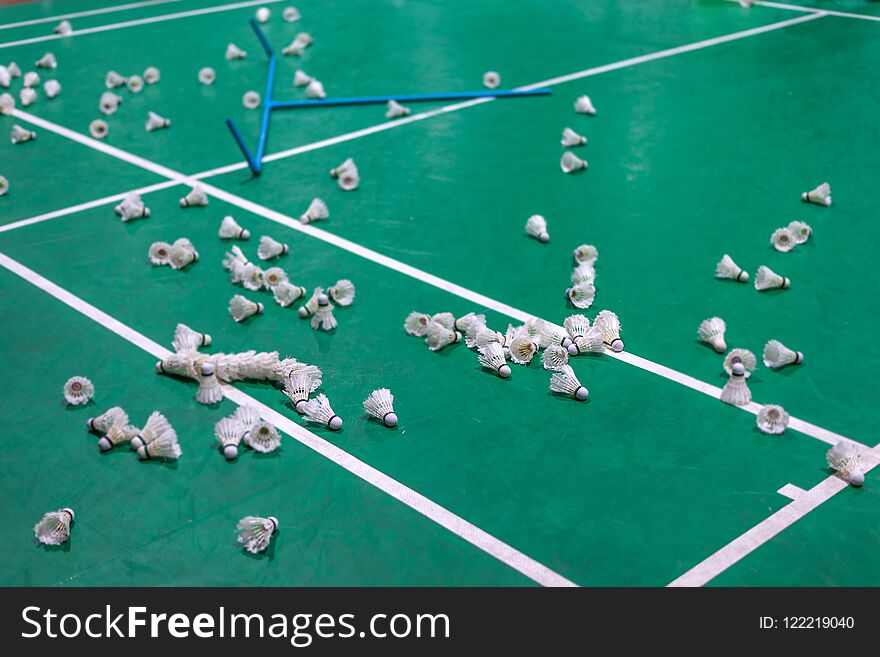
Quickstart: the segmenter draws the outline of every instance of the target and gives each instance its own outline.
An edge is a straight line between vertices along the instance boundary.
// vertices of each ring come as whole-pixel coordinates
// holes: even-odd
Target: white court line
[[[827,9],[820,9],[789,4],[768,1],[756,0],[753,5],[807,13],[821,13],[832,16],[880,22],[880,17],[871,15],[854,13]],[[738,2],[738,0],[726,0],[729,2]]]
[[[15,28],[70,19],[116,12],[156,5],[180,2],[183,0],[146,0],[142,2],[137,2],[125,5],[111,6],[95,9],[28,20],[0,25],[0,30]]]
[[[199,182],[208,194],[237,207],[328,243],[380,265],[515,319],[524,322],[536,316],[439,277],[309,224],[303,225],[295,218],[248,200],[204,182]],[[146,159],[15,108],[12,113],[15,117],[80,143],[84,145],[182,184],[194,185],[196,181],[190,177]],[[690,376],[626,351],[619,353],[607,351],[608,356],[620,360],[717,399],[720,399],[721,389]],[[840,441],[857,442],[851,439],[799,419],[792,416],[789,428],[830,444],[835,444]],[[740,409],[756,414],[761,411],[762,406],[754,401]]]
[[[0,43],[0,49],[60,39],[66,39],[82,35],[98,33],[137,26],[162,22],[227,11],[259,5],[266,5],[280,2],[283,0],[249,0],[243,2],[180,12],[93,27],[74,31],[67,35],[54,34]]]
[[[806,492],[801,488],[791,483],[787,483],[776,492],[792,500],[796,500],[797,499]]]
[[[261,417],[294,439],[456,535],[532,580],[544,586],[572,587],[576,584],[419,493],[367,464],[232,386],[223,385],[224,396],[235,404],[254,406],[259,409]],[[157,358],[164,359],[172,354],[169,350],[9,257],[0,252],[0,265],[92,320]]]
[[[848,483],[835,474],[825,479],[809,490],[801,492],[794,500],[755,526],[667,585],[671,587],[696,587],[704,585],[726,570],[835,495],[848,487]],[[880,464],[880,449],[876,447],[863,453],[862,462],[866,473]]]

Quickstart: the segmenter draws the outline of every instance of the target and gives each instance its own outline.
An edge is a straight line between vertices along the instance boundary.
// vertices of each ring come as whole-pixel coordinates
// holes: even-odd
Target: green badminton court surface
[[[0,139],[0,169],[11,189],[0,201],[0,324],[7,382],[0,411],[5,447],[0,466],[2,585],[583,585],[880,585],[880,476],[872,469],[862,489],[847,487],[825,467],[825,451],[840,438],[862,443],[867,466],[877,463],[880,316],[869,292],[877,287],[876,155],[880,137],[874,115],[880,83],[880,5],[856,0],[742,8],[732,2],[484,2],[419,1],[332,3],[298,0],[301,22],[284,23],[281,3],[152,2],[105,11],[107,2],[66,0],[0,9],[0,62],[17,61],[25,71],[47,50],[57,55],[62,94],[0,117],[0,132],[19,124],[39,133],[35,141],[14,146]],[[608,307],[621,317],[626,353],[571,360],[591,396],[586,404],[550,395],[539,358],[504,381],[480,370],[475,355],[459,344],[435,354],[401,329],[408,312],[483,312],[498,331],[531,315],[562,323],[573,247],[585,242],[598,246],[597,299],[587,316]],[[154,374],[154,364],[179,321],[212,335],[214,351],[273,350],[322,367],[325,392],[346,424],[340,433],[303,425],[279,389],[255,383],[236,384],[230,396],[284,416],[282,449],[268,456],[247,452],[228,464],[214,446],[213,423],[236,409],[235,401],[199,406],[194,383]],[[223,122],[231,115],[254,148],[260,113],[242,108],[242,93],[264,88],[265,59],[246,21],[262,3],[274,12],[264,30],[277,50],[303,30],[315,39],[302,58],[279,57],[276,98],[303,97],[290,82],[297,67],[322,80],[330,97],[479,89],[484,70],[498,70],[504,89],[550,81],[550,96],[471,103],[415,105],[408,120],[386,122],[382,105],[275,113],[262,177],[251,177]],[[254,234],[242,247],[252,258],[264,233],[291,245],[279,263],[296,283],[310,288],[348,277],[358,286],[355,305],[337,311],[338,330],[319,334],[264,292],[243,294],[266,305],[265,314],[237,325],[226,312],[233,288],[220,264],[229,243],[217,239],[218,222],[229,213]],[[794,420],[781,438],[759,433],[753,412],[719,403],[722,358],[696,340],[695,327],[712,314],[726,318],[728,345],[759,352],[770,337],[806,354],[805,364],[776,372],[761,366],[748,381],[756,402],[783,404]],[[116,404],[140,424],[156,408],[177,428],[184,456],[173,464],[140,461],[126,448],[100,454],[84,420]],[[88,137],[107,70],[138,74],[151,65],[161,68],[161,82],[125,98],[102,143]],[[767,293],[713,277],[715,262],[726,252],[751,273],[762,263],[791,279],[792,289]],[[234,524],[245,514],[278,516],[282,529],[268,552],[254,558],[235,547]],[[71,540],[59,550],[36,545],[31,528],[44,512],[66,506],[78,513]],[[191,238],[201,258],[183,272],[149,265],[151,242]],[[559,169],[561,131],[566,125],[587,136],[588,171],[566,177]],[[392,389],[401,425],[392,431],[366,419],[360,402],[378,386]],[[814,236],[789,254],[773,251],[769,234],[794,219],[810,223]],[[152,217],[123,225],[111,209],[124,193],[141,188]],[[66,407],[60,389],[75,373],[93,380],[97,397],[88,407]],[[357,161],[362,181],[356,192],[342,193],[326,172],[349,156]],[[328,202],[330,219],[301,231],[295,221],[316,195]],[[799,195],[827,179],[834,189],[832,208],[802,204]],[[202,180],[211,198],[208,207],[178,208],[194,176]],[[547,217],[551,240],[543,245],[525,236],[522,225],[535,212]],[[148,133],[143,126],[149,109],[172,119],[170,129]],[[50,38],[59,17],[74,12],[72,37]],[[230,41],[249,51],[246,60],[226,63],[222,54]],[[573,101],[589,93],[598,116],[576,115]],[[217,68],[216,84],[202,87],[195,76],[203,65]]]

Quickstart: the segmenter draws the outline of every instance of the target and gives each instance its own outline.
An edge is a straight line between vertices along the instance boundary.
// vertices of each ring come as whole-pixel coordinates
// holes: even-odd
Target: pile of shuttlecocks
[[[222,419],[215,424],[215,436],[218,442],[218,446],[225,458],[229,461],[235,460],[239,454],[239,445],[243,444],[258,453],[271,453],[278,449],[281,443],[280,435],[274,425],[261,418],[259,409],[253,406],[245,405],[238,407],[235,413]]]
[[[120,445],[128,443],[132,450],[136,451],[141,460],[176,460],[182,455],[176,432],[163,414],[157,411],[152,412],[144,426],[140,428],[129,423],[129,416],[122,407],[112,407],[100,415],[90,418],[86,422],[87,430],[99,436],[98,445],[100,451],[107,452]]]
[[[61,93],[61,84],[54,78],[42,80],[39,72],[32,70],[23,73],[21,69],[14,61],[7,66],[0,65],[0,88],[10,90],[18,86],[18,96],[22,107],[27,107],[37,102],[41,81],[44,95],[49,101],[55,98]],[[56,57],[51,52],[47,52],[33,63],[36,69],[43,69],[45,76],[51,75],[58,65]],[[0,112],[10,115],[16,104],[12,91],[4,91],[0,97]]]
[[[168,266],[175,270],[180,270],[199,260],[199,255],[192,243],[188,238],[182,237],[170,244],[162,241],[154,242],[150,247],[148,254],[148,258],[153,266]]]

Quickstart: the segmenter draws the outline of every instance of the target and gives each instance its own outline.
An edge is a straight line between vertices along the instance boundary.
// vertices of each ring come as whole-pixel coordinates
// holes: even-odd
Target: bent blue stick
[[[523,97],[551,94],[551,88],[539,88],[537,89],[519,91],[515,90],[494,90],[463,92],[451,92],[428,94],[421,94],[374,96],[287,101],[272,101],[272,109],[295,109],[315,107],[328,107],[354,105],[384,104],[391,100],[403,103],[474,99],[483,98],[500,98]]]

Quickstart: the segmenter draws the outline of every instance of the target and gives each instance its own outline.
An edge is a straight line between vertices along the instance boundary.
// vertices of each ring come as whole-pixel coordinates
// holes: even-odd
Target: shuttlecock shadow
[[[268,460],[272,459],[281,458],[282,447],[280,446],[270,452],[259,452],[255,450],[251,450],[254,459],[259,460]]]
[[[579,400],[569,395],[553,393],[554,392],[547,392],[546,395],[552,398],[560,400],[563,403],[572,403],[576,405],[587,404],[591,403],[592,397],[588,396],[585,400]]]
[[[69,553],[72,547],[72,532],[66,541],[57,545],[50,545],[42,543],[35,539],[36,548],[37,547],[48,553],[53,552]]]
[[[91,399],[84,404],[71,404],[65,401],[60,402],[66,412],[80,412],[89,410],[96,405],[93,399]]]
[[[267,560],[271,562],[275,560],[275,546],[281,530],[277,529],[272,537],[272,539],[264,552],[254,553],[247,550],[240,550],[247,558],[258,561]]]
[[[399,423],[391,427],[387,426],[384,421],[371,415],[367,414],[363,414],[361,418],[366,419],[369,424],[381,427],[387,430],[393,432],[398,430]]]
[[[140,464],[156,467],[163,467],[163,468],[176,471],[178,468],[178,460],[164,459],[143,459],[137,458]]]

